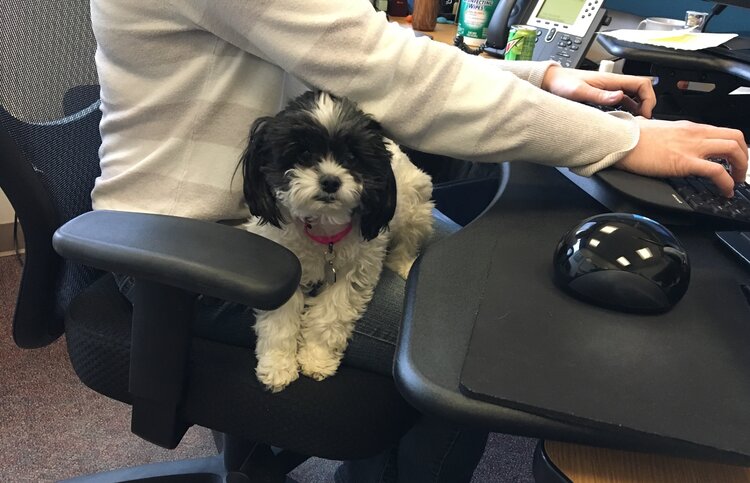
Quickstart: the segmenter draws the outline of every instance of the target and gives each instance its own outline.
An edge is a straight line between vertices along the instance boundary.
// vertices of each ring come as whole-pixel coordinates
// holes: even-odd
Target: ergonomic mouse
[[[627,312],[644,313],[658,313],[668,311],[682,298],[688,288],[690,277],[690,265],[688,255],[683,246],[669,230],[654,220],[639,215],[623,213],[608,213],[587,218],[574,226],[559,241],[554,254],[554,279],[557,285],[580,300],[608,308]]]

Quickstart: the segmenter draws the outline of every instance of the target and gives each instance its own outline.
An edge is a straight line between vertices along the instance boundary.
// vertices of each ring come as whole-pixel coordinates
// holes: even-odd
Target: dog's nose
[[[320,184],[322,189],[327,193],[335,193],[340,188],[341,184],[341,180],[337,176],[331,175],[323,175],[320,179]]]

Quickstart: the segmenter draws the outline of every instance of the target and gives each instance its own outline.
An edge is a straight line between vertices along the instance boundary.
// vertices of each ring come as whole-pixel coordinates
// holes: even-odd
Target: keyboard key
[[[699,177],[691,176],[683,178],[670,178],[666,180],[680,196],[697,212],[716,217],[750,223],[750,186],[746,183],[738,183],[735,188],[734,198],[725,198],[712,181]],[[723,162],[726,166],[726,160],[712,160],[718,162]]]

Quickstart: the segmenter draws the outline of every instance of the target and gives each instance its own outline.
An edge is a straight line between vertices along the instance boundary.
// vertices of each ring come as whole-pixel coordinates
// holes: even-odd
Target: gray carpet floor
[[[22,268],[15,257],[0,258],[0,482],[47,482],[119,468],[163,461],[200,457],[216,454],[210,431],[199,427],[192,427],[176,450],[164,450],[130,434],[130,414],[129,407],[96,394],[79,382],[70,365],[63,338],[43,349],[21,350],[13,344],[11,322]],[[484,455],[474,474],[473,483],[508,482],[532,482],[531,463],[535,440],[492,433]],[[333,481],[333,473],[340,462],[311,458],[290,475],[299,483],[321,483]]]

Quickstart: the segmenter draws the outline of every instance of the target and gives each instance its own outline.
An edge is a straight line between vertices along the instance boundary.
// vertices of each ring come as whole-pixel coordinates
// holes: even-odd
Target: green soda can
[[[532,60],[535,46],[537,28],[525,25],[513,25],[511,27],[504,55],[504,60]]]
[[[483,44],[487,36],[487,30],[494,11],[500,0],[461,0],[458,18],[457,35],[464,37],[464,42],[468,45],[477,46]]]

